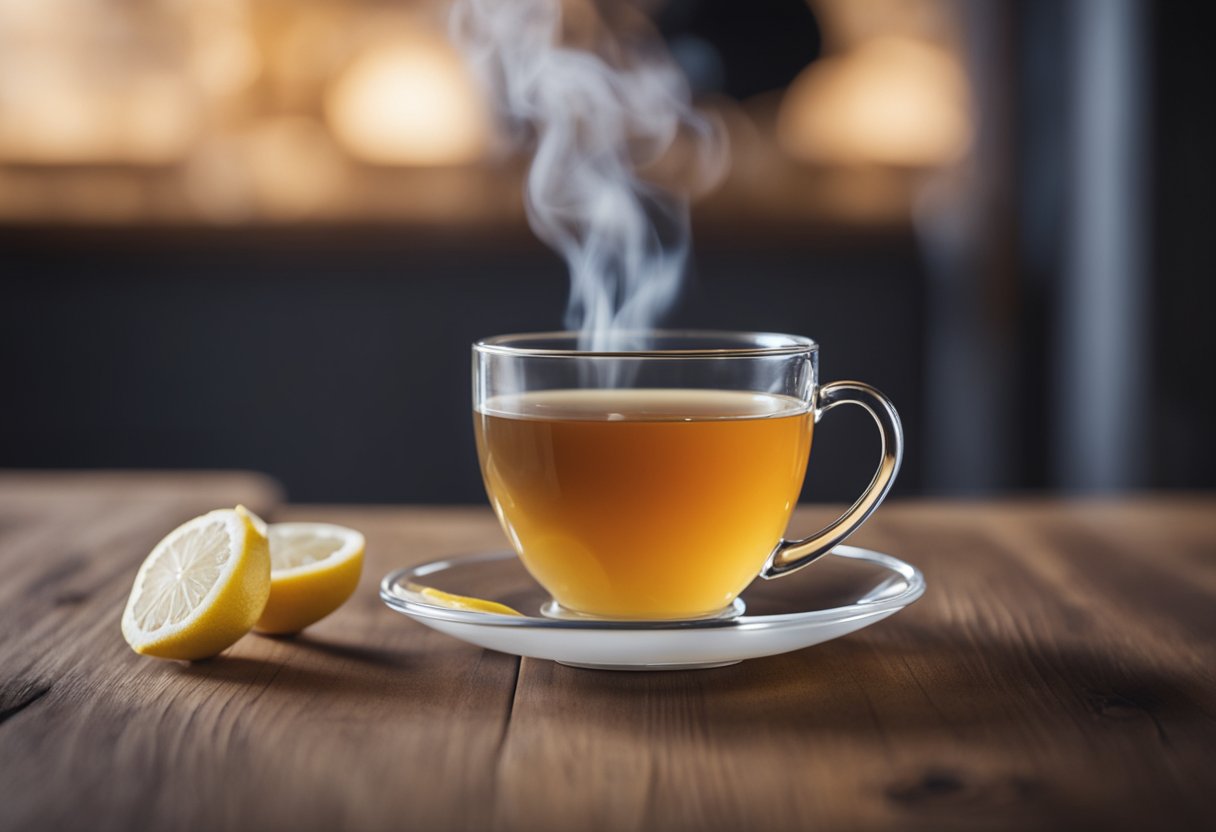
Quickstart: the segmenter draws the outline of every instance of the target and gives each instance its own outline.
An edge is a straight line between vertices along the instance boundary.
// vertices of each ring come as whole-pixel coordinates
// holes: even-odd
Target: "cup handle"
[[[881,503],[891,488],[902,462],[903,448],[903,434],[900,419],[890,400],[878,390],[864,383],[852,381],[839,381],[822,386],[817,393],[814,415],[816,425],[824,414],[839,405],[852,404],[862,407],[874,418],[879,430],[881,441],[881,455],[876,473],[865,491],[851,507],[833,523],[816,533],[800,540],[781,540],[770,555],[759,577],[773,579],[805,567],[833,549],[858,528]]]

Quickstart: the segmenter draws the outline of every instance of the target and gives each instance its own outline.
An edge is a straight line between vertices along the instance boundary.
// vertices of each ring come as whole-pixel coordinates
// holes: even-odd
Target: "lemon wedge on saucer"
[[[415,587],[418,594],[435,604],[439,606],[460,610],[491,613],[504,615],[521,616],[519,612],[503,604],[487,600],[445,592],[429,587]]]
[[[260,632],[275,634],[295,633],[329,615],[351,596],[360,580],[365,546],[364,535],[352,529],[327,523],[294,522],[270,524],[266,529],[269,541],[271,568],[269,599],[254,628]]]
[[[166,659],[197,660],[217,655],[247,633],[262,614],[271,588],[271,569],[267,538],[255,525],[250,514],[240,509],[220,509],[190,520],[165,536],[154,548],[140,568],[122,617],[122,634],[137,653]]]

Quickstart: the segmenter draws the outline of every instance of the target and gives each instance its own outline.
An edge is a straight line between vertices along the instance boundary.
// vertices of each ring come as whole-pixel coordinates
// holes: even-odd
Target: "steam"
[[[533,231],[567,261],[572,287],[564,324],[579,332],[582,349],[618,348],[624,333],[651,330],[677,299],[686,267],[690,240],[688,195],[653,182],[654,172],[678,157],[694,188],[716,181],[725,170],[726,154],[720,130],[692,109],[688,86],[657,36],[636,27],[625,37],[614,35],[593,5],[549,0],[456,0],[452,20],[455,40],[519,139],[530,138],[536,145],[525,188],[526,213]],[[577,37],[586,48],[577,48],[565,41]],[[563,22],[563,8],[575,14]]]

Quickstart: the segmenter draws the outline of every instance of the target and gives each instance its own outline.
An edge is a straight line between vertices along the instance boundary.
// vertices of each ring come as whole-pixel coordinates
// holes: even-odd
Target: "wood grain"
[[[225,483],[225,495],[168,476],[163,483],[61,482],[0,475],[0,739],[0,829],[520,829],[657,830],[1202,828],[1216,804],[1216,498],[1175,496],[1104,502],[903,503],[884,507],[854,541],[903,556],[924,569],[930,589],[918,604],[876,627],[804,651],[706,672],[600,673],[485,652],[440,635],[389,612],[375,596],[379,576],[395,566],[504,544],[488,509],[279,507],[273,518],[329,520],[360,528],[368,537],[367,567],[359,592],[342,610],[293,640],[249,636],[218,660],[192,665],[151,661],[129,653],[118,630],[118,615],[135,568],[156,539],[189,514],[240,499],[266,511],[275,494],[263,481]],[[832,512],[800,509],[794,529],[809,532]],[[260,492],[262,502],[234,493],[244,486]]]

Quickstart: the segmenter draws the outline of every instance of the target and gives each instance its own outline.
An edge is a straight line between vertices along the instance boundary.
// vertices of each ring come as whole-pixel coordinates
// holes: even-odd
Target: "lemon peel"
[[[510,607],[501,603],[473,597],[454,594],[428,587],[413,586],[416,592],[436,605],[458,610],[482,612],[515,616],[523,615]]]

